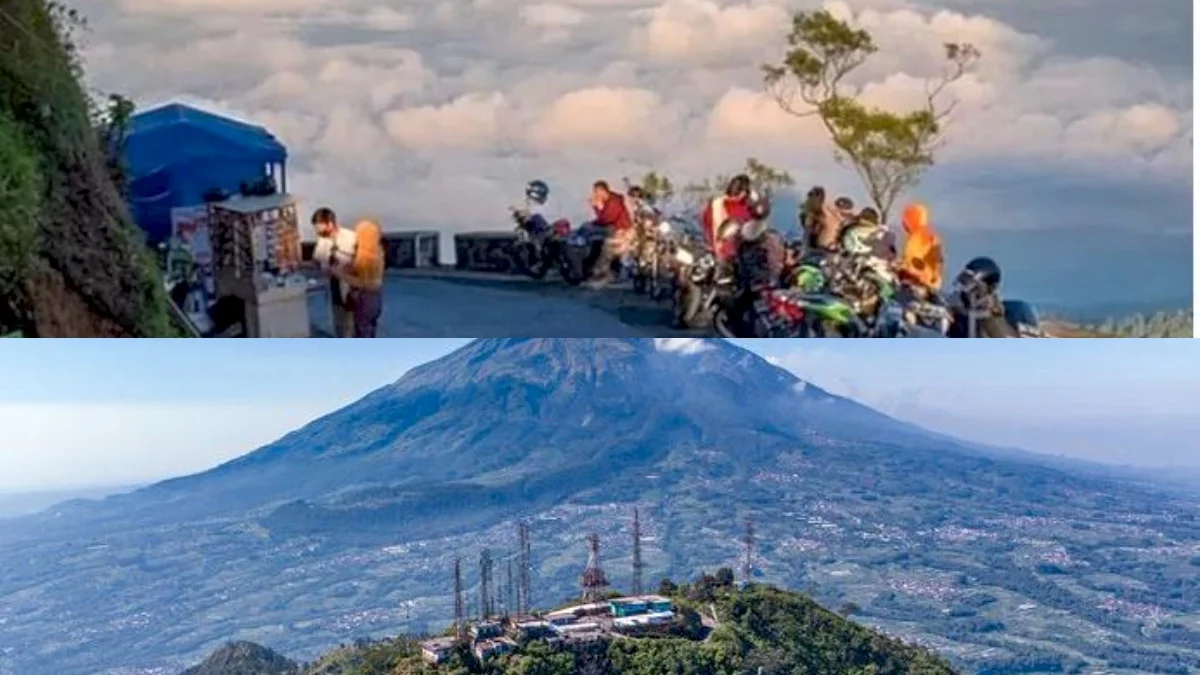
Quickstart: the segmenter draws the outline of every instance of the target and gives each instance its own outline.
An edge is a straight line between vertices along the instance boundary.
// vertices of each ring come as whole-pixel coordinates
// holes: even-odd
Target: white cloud
[[[580,149],[593,152],[611,150],[627,152],[642,149],[658,149],[669,142],[678,131],[681,121],[677,113],[668,106],[657,93],[646,89],[601,86],[575,90],[562,95],[547,108],[529,135],[534,147],[547,152],[568,152]]]
[[[780,4],[763,2],[722,5],[710,0],[669,0],[648,12],[648,22],[632,36],[634,48],[652,58],[676,65],[691,65],[732,64],[761,53],[764,45],[778,44],[785,34],[789,21],[788,11]]]
[[[689,355],[701,353],[712,350],[713,346],[704,339],[698,338],[655,338],[655,345],[658,351],[663,352]]]
[[[384,125],[391,138],[406,148],[419,151],[449,148],[486,150],[502,141],[503,116],[508,104],[503,94],[496,92],[467,94],[442,105],[427,105],[392,111],[384,116]]]
[[[497,215],[531,174],[550,180],[575,217],[582,215],[582,193],[591,181],[661,168],[681,182],[727,171],[751,155],[781,165],[802,181],[849,187],[857,183],[851,172],[834,164],[819,123],[786,115],[763,92],[759,64],[781,57],[793,3],[776,0],[562,0],[531,3],[502,0],[378,5],[361,0],[119,0],[118,4],[90,0],[89,74],[99,90],[125,92],[142,104],[175,97],[210,102],[266,125],[287,141],[293,160],[291,184],[309,201],[325,201],[406,221],[405,227],[505,226]],[[919,102],[925,81],[939,72],[941,41],[969,41],[984,51],[979,70],[952,89],[960,102],[947,144],[923,188],[933,193],[962,166],[994,163],[1073,175],[1103,174],[1105,180],[1183,188],[1191,170],[1191,82],[1189,77],[1116,58],[1098,41],[1090,53],[1067,53],[1057,48],[1059,36],[1019,30],[973,4],[954,0],[834,0],[825,6],[870,30],[881,48],[854,79],[870,102],[899,109]],[[974,206],[949,193],[939,213],[975,213]],[[1082,26],[1105,18],[1088,10],[1090,0],[1071,6]],[[1001,221],[1004,214],[979,214],[982,220]]]
[[[576,8],[568,5],[556,3],[537,3],[521,7],[520,14],[523,20],[530,25],[545,28],[568,28],[577,26],[584,22],[587,14]]]
[[[118,0],[120,6],[131,14],[146,15],[190,16],[198,14],[227,15],[269,15],[309,11],[334,4],[332,0]]]

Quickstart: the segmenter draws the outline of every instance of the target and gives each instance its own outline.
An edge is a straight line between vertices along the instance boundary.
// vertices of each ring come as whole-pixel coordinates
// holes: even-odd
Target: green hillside
[[[515,653],[480,662],[464,646],[444,664],[434,666],[422,660],[419,640],[406,637],[343,646],[300,668],[301,675],[751,675],[780,675],[798,673],[834,675],[948,675],[955,673],[948,663],[925,649],[911,646],[841,617],[799,594],[757,584],[741,590],[731,585],[732,574],[725,570],[681,586],[663,582],[678,610],[679,620],[664,636],[614,639],[582,647],[553,649],[541,640],[523,641]],[[214,675],[239,672],[237,663],[226,660],[228,671],[205,671]]]
[[[82,85],[82,67],[73,44],[74,32],[82,29],[82,19],[72,11],[44,0],[0,0],[0,332],[0,336],[16,332],[29,336],[155,336],[172,334],[167,302],[157,270],[127,212],[97,129],[105,117],[96,108]]]

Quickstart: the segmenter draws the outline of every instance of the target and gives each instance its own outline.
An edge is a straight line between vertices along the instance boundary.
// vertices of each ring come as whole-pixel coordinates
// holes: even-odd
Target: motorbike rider
[[[876,296],[890,285],[894,277],[893,270],[896,258],[896,248],[894,235],[881,223],[878,212],[873,208],[867,206],[853,220],[844,227],[840,240],[839,245],[846,271],[857,276],[853,278],[855,282],[865,282],[873,285]],[[854,289],[862,289],[855,284]]]
[[[808,193],[801,208],[800,223],[805,239],[805,244],[808,251],[831,253],[837,251],[844,218],[835,205],[828,204],[825,188],[821,186],[814,186]],[[850,209],[854,208],[851,201]]]
[[[548,203],[551,190],[545,181],[538,179],[529,182],[526,186],[525,191],[526,202],[525,207],[525,217],[531,221],[539,221],[537,225],[538,229],[547,228],[555,221],[548,212],[550,208]]]
[[[736,264],[739,287],[751,291],[759,291],[778,286],[784,269],[788,254],[786,242],[781,234],[769,225],[770,207],[769,197],[754,193],[751,199],[752,220],[740,226],[738,240]]]
[[[856,217],[854,210],[855,205],[851,198],[844,196],[840,196],[834,201],[834,206],[840,220],[839,225],[843,227]]]
[[[593,276],[589,283],[590,287],[599,288],[612,282],[614,262],[626,255],[632,242],[634,233],[633,221],[624,196],[612,190],[606,181],[598,180],[593,185],[590,202],[595,214],[593,225],[605,229],[605,241],[603,250],[592,271]]]
[[[732,259],[737,251],[737,238],[721,238],[719,230],[725,223],[732,222],[740,225],[750,222],[755,219],[752,184],[748,175],[740,174],[733,177],[726,186],[725,193],[709,201],[701,215],[704,236],[718,261],[724,262]]]
[[[954,310],[954,319],[947,336],[956,338],[975,337],[996,338],[1019,337],[1017,331],[1006,321],[1004,304],[1000,294],[1001,270],[993,259],[986,257],[978,257],[969,261],[956,279],[954,296],[950,300]]]
[[[929,223],[928,209],[922,204],[914,203],[905,208],[902,218],[902,226],[906,236],[899,267],[899,277],[917,296],[924,297],[935,295],[939,291],[942,283],[944,261],[941,240]]]

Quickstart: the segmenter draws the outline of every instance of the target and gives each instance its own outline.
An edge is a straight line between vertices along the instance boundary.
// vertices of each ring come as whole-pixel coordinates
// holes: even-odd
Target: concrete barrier
[[[389,232],[384,235],[385,259],[388,267],[406,269],[440,267],[440,233],[436,231],[402,231],[400,232]]]
[[[454,238],[456,259],[455,268],[462,270],[489,272],[515,273],[508,251],[516,240],[516,234],[509,232],[475,232],[456,234]]]
[[[435,268],[440,266],[440,233],[436,231],[410,231],[388,232],[383,235],[383,243],[386,265],[390,268],[410,269],[415,268]],[[315,242],[301,242],[301,256],[303,260],[312,260]]]

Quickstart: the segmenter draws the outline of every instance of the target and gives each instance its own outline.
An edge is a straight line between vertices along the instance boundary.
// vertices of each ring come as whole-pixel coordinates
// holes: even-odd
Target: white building
[[[436,665],[444,662],[452,655],[454,648],[456,642],[454,638],[438,638],[425,641],[421,643],[423,659],[427,662]]]

